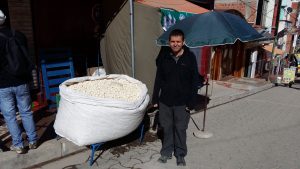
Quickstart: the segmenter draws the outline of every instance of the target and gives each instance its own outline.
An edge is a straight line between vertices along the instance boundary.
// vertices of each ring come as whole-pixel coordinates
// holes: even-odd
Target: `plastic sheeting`
[[[60,101],[57,114],[54,125],[55,132],[59,135],[71,141],[79,146],[109,141],[125,136],[135,130],[142,121],[144,116],[144,113],[149,101],[149,96],[147,93],[146,85],[137,80],[125,75],[106,75],[108,76],[92,77],[84,77],[74,78],[66,81],[59,86],[61,98]],[[131,83],[137,83],[141,90],[139,98],[133,102],[129,102],[104,98],[99,98],[88,96],[86,96],[67,87],[72,84],[89,80],[92,80],[105,79],[103,78],[116,79],[122,78],[127,80]]]

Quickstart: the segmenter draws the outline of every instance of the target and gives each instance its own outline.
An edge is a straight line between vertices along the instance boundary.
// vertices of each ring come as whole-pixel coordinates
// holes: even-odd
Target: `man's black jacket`
[[[164,47],[160,52],[156,60],[157,69],[153,93],[152,104],[157,104],[160,102],[168,106],[180,106],[185,105],[190,109],[194,108],[195,104],[195,100],[197,93],[197,87],[199,84],[199,75],[198,73],[196,59],[193,53],[190,52],[185,46],[183,55],[178,58],[177,64],[173,56],[170,47]]]
[[[3,38],[5,37],[0,37],[0,88],[3,88],[16,86],[30,82],[32,78],[31,75],[25,76],[24,75],[20,76],[15,76],[13,75],[8,71],[2,68],[6,65],[9,63],[5,57],[5,51],[6,53],[5,47],[7,39]],[[23,45],[27,46],[27,40],[25,36],[25,35],[20,32],[16,31],[16,36],[20,41]],[[0,27],[0,32],[8,36],[8,37],[12,36],[11,30],[10,29],[6,27],[2,27],[1,29]]]

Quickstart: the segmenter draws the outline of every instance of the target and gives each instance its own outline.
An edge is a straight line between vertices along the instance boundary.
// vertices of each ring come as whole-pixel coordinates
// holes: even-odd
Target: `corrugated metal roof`
[[[208,12],[208,10],[204,8],[203,8],[185,0],[137,0],[136,2],[154,7],[161,8],[166,8],[173,9],[177,11],[184,12],[194,13],[198,14]]]

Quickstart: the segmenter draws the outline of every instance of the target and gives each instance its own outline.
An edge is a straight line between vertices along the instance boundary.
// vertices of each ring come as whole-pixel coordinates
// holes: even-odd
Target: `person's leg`
[[[177,157],[182,157],[186,156],[187,152],[186,135],[186,130],[187,130],[190,117],[190,114],[186,111],[185,107],[187,106],[175,106],[174,109],[174,119],[175,129],[174,136],[175,134],[174,140],[174,144],[175,150],[174,155]]]
[[[22,121],[22,123],[27,135],[29,143],[32,144],[36,143],[37,141],[37,137],[35,125],[33,118],[33,115],[31,109],[31,100],[30,96],[29,85],[25,84],[16,87],[16,96],[17,104]]]
[[[171,108],[167,106],[162,103],[160,103],[159,106],[159,121],[161,126],[163,130],[163,136],[161,152],[160,152],[162,156],[166,156],[170,157],[172,154],[174,150],[174,143],[173,136],[174,138],[173,125],[173,115],[172,108]]]
[[[23,147],[23,143],[21,133],[21,131],[16,119],[16,115],[15,96],[14,89],[13,87],[9,87],[7,88],[0,88],[0,108],[2,112],[7,126],[11,135],[14,148],[15,147]]]

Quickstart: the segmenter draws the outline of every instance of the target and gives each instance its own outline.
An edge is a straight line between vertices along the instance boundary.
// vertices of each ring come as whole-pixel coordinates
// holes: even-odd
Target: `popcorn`
[[[68,87],[76,91],[84,94],[88,96],[92,96],[100,98],[106,98],[119,100],[131,102],[138,100],[140,96],[141,90],[141,89],[138,84],[132,83],[124,79],[99,79],[101,80],[86,81],[79,83],[73,84]]]

